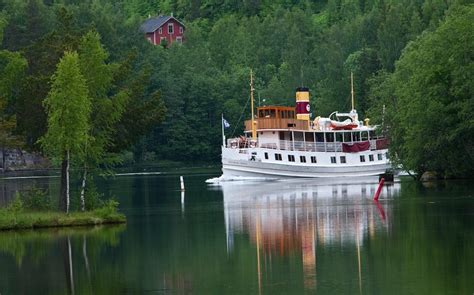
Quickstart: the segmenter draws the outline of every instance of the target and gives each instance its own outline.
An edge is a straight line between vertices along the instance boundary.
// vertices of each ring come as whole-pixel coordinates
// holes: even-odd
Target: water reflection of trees
[[[106,272],[110,269],[110,265],[96,265],[100,257],[106,249],[118,245],[120,233],[126,228],[123,224],[118,226],[105,226],[90,228],[67,228],[27,231],[1,232],[0,237],[0,273],[10,273],[9,279],[5,280],[1,283],[4,292],[8,294],[25,294],[35,290],[40,290],[48,286],[50,293],[89,294],[93,284],[95,291],[99,292],[101,284],[108,292],[110,285],[100,282]],[[25,278],[30,278],[27,282],[19,283]],[[110,280],[108,273],[106,280]]]

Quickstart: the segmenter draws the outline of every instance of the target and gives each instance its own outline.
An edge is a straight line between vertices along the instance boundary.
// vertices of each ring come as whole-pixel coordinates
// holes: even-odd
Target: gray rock
[[[423,173],[420,179],[420,181],[425,182],[430,181],[434,181],[438,179],[438,177],[436,173],[431,171],[427,171]]]

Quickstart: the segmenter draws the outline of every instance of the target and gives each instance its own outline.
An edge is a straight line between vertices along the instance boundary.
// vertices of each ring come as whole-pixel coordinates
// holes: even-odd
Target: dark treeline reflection
[[[124,224],[119,226],[107,226],[91,228],[55,229],[13,232],[1,232],[0,237],[0,272],[5,275],[0,276],[0,290],[6,294],[31,294],[40,290],[44,294],[89,294],[93,292],[98,294],[119,291],[122,287],[119,280],[114,281],[113,273],[119,271],[112,263],[103,264],[101,257],[107,256],[119,243],[119,234],[125,230]]]

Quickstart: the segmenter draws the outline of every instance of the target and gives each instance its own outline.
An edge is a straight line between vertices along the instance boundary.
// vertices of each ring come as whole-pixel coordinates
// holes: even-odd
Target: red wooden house
[[[185,28],[183,23],[172,16],[159,16],[157,17],[148,19],[142,24],[141,29],[146,35],[146,37],[151,43],[155,45],[159,45],[166,40],[166,44],[170,45],[175,42],[179,43],[183,43],[183,36]]]

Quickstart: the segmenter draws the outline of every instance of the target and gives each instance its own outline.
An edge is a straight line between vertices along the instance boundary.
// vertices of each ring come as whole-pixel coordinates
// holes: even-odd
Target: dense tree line
[[[469,177],[474,175],[474,39],[472,24],[474,17],[474,7],[458,7],[449,11],[445,21],[434,31],[426,32],[405,48],[401,57],[396,63],[395,70],[392,74],[385,74],[383,79],[373,89],[371,108],[378,108],[382,105],[387,105],[386,120],[392,140],[390,149],[393,159],[398,161],[407,169],[418,172],[418,176],[427,171],[436,172],[439,176],[452,177]]]
[[[313,115],[326,115],[335,110],[348,110],[350,106],[350,71],[355,72],[356,108],[365,116],[371,108],[372,122],[382,122],[382,101],[387,100],[386,82],[397,70],[397,62],[407,45],[436,30],[445,23],[446,14],[461,7],[472,9],[468,0],[337,0],[318,1],[298,0],[219,0],[165,0],[159,1],[137,0],[126,1],[98,0],[31,0],[25,1],[3,0],[0,4],[3,33],[2,50],[23,58],[27,67],[18,66],[17,77],[1,95],[8,102],[4,110],[5,115],[16,118],[16,134],[21,135],[29,149],[39,149],[38,139],[46,133],[46,116],[42,103],[51,89],[50,79],[65,51],[78,50],[81,39],[89,32],[96,32],[107,55],[106,62],[114,65],[109,80],[94,96],[96,101],[101,97],[113,99],[121,90],[127,97],[123,113],[111,123],[98,112],[92,134],[109,138],[111,143],[97,147],[104,152],[99,158],[111,158],[126,151],[133,151],[137,160],[166,159],[184,161],[218,161],[220,153],[220,117],[222,112],[231,124],[228,135],[237,134],[243,129],[242,111],[248,118],[248,84],[250,67],[255,71],[257,104],[294,104],[294,88],[303,85],[311,88]],[[140,24],[149,16],[172,13],[186,24],[185,43],[181,46],[160,47],[149,44],[139,30]],[[85,70],[91,78],[89,82],[104,77],[95,70]],[[93,112],[101,109],[92,105]],[[7,69],[2,62],[0,70]]]

